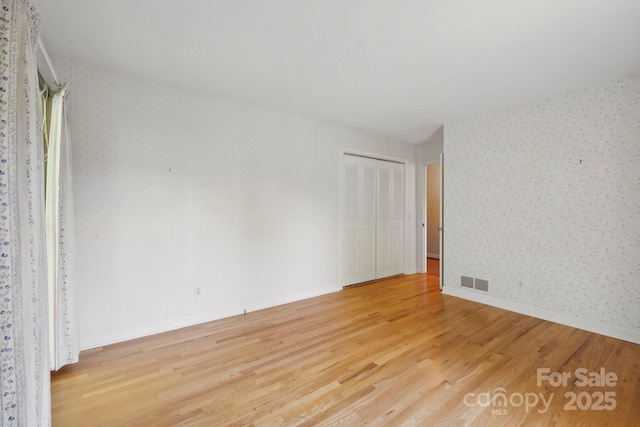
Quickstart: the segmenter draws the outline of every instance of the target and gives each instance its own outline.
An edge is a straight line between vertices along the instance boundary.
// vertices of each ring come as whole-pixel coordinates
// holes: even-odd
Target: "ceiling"
[[[420,144],[449,121],[538,99],[640,72],[640,0],[179,0],[32,0],[44,20],[43,39],[49,54],[87,62],[91,64],[240,101],[382,135],[396,141]]]

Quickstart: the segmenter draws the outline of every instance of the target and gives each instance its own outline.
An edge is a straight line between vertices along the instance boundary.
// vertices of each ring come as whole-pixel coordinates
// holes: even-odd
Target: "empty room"
[[[0,327],[0,371],[2,426],[363,426],[637,426],[640,421],[640,3],[636,0],[427,1],[159,0],[151,1],[3,0],[0,81]]]

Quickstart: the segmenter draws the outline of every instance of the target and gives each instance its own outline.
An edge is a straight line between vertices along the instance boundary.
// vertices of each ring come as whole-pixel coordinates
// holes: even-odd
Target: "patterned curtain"
[[[0,327],[2,331],[0,342],[0,395],[2,426],[49,426],[51,417],[49,376],[46,263],[44,221],[44,177],[41,112],[39,97],[36,50],[40,27],[38,15],[27,0],[3,0],[0,15],[0,259]]]

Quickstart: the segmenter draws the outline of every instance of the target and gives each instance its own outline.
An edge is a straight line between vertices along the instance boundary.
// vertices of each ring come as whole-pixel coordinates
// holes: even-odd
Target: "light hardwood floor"
[[[439,276],[439,260],[434,258],[427,258],[426,260],[427,270],[427,274],[437,276]]]
[[[640,426],[640,346],[610,338],[440,294],[435,275],[413,275],[385,280],[294,303],[83,352],[79,362],[52,375],[53,426],[122,426],[317,425],[534,426]],[[580,368],[599,373],[602,368],[617,375],[616,385],[581,387],[574,372]],[[547,380],[537,385],[538,368],[571,375],[566,385],[552,386]],[[575,411],[564,406],[571,402],[570,392],[576,393]],[[502,387],[508,402],[498,407]],[[593,405],[616,409],[590,410]],[[546,410],[540,396],[550,403]]]

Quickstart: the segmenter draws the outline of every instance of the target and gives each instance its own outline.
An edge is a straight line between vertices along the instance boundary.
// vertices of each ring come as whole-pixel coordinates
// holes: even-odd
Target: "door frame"
[[[417,204],[419,212],[417,216],[418,218],[417,229],[421,231],[418,241],[420,244],[417,251],[418,259],[418,273],[427,274],[427,231],[426,227],[427,217],[427,199],[426,195],[427,185],[427,165],[439,164],[441,169],[440,192],[440,197],[442,201],[443,187],[443,165],[441,161],[441,157],[423,161],[420,162],[418,183],[417,187],[418,197]],[[440,264],[443,264],[443,252],[442,250],[443,242],[441,242],[440,253]],[[444,207],[440,205],[441,215]],[[440,218],[441,225],[444,218]],[[442,276],[439,281],[442,285]],[[442,238],[442,232],[440,234]]]
[[[408,194],[415,191],[415,182],[409,182],[408,178],[409,176],[408,169],[411,164],[410,159],[374,152],[340,147],[339,152],[338,172],[339,182],[339,195],[337,221],[338,239],[338,280],[341,287],[345,287],[342,281],[342,264],[343,260],[342,247],[342,201],[344,197],[344,189],[341,182],[341,176],[343,172],[343,163],[345,155],[351,155],[392,162],[403,164],[404,168],[403,179],[403,212],[403,274],[412,274],[416,272],[415,267],[411,268],[407,268],[407,254],[412,252],[407,251],[407,244],[413,240],[408,234],[410,227],[406,226],[413,220],[413,213],[415,206],[408,206],[409,196],[415,197],[415,194]],[[411,231],[411,232],[415,237],[415,231]]]

